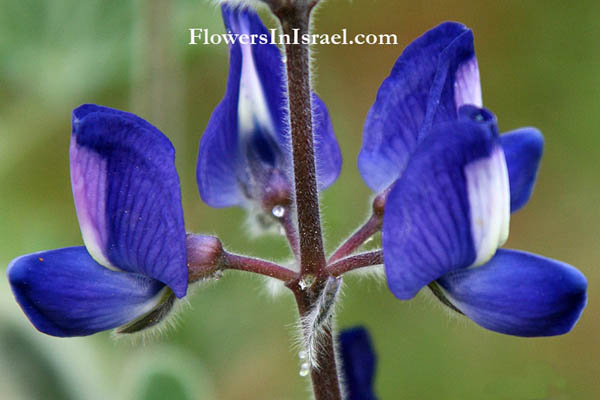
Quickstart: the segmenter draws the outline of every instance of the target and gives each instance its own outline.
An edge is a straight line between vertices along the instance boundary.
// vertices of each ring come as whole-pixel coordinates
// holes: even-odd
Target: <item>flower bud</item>
[[[372,206],[373,214],[381,218],[383,218],[385,207],[386,200],[389,193],[391,191],[392,185],[389,186],[389,187],[377,195],[373,201]]]
[[[218,238],[211,236],[188,234],[186,238],[187,253],[188,279],[190,283],[209,278],[214,276],[220,268],[223,254],[223,248],[221,242]]]

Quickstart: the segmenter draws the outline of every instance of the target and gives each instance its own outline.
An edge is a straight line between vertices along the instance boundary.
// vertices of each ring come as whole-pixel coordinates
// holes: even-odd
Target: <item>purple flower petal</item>
[[[29,319],[38,330],[52,336],[82,336],[117,327],[129,322],[152,310],[159,302],[164,284],[158,281],[139,274],[112,271],[98,264],[88,253],[85,247],[72,247],[26,255],[13,260],[9,266],[7,273],[15,298]]]
[[[374,400],[377,398],[374,393],[374,385],[376,362],[376,357],[368,331],[362,327],[356,327],[343,330],[339,335],[341,363],[342,371],[348,400]]]
[[[472,32],[463,25],[452,22],[446,22],[427,32],[406,48],[395,64],[390,75],[383,83],[378,92],[376,100],[367,117],[364,128],[363,143],[358,162],[358,167],[362,177],[371,189],[379,193],[388,187],[400,176],[417,145],[428,133],[432,124],[457,119],[457,109],[464,104],[482,106],[478,67],[474,52]]]
[[[323,190],[333,184],[338,177],[341,170],[342,162],[342,156],[333,128],[326,105],[314,92],[312,96],[313,114],[313,120],[315,140],[314,139],[317,176],[317,181],[319,190]]]
[[[387,199],[383,225],[383,237],[384,261],[388,284],[394,295],[401,299],[410,299],[424,286],[453,270],[484,264],[508,237],[509,209],[509,182],[504,157],[496,131],[495,120],[491,113],[473,107],[465,106],[460,121],[436,125],[414,153],[403,174],[395,184]],[[464,119],[470,115],[472,120]]]
[[[523,128],[501,135],[501,142],[505,155],[509,174],[511,195],[511,212],[517,211],[525,205],[531,196],[536,180],[539,165],[543,151],[544,140],[541,132],[534,128]]]
[[[532,254],[513,250],[499,250],[495,256],[483,266],[451,272],[438,281],[450,301],[462,312],[475,322],[485,328],[501,333],[527,337],[560,335],[570,331],[579,318],[587,302],[587,283],[585,277],[575,268],[564,263]]]
[[[269,43],[263,44],[258,39],[254,45],[236,40],[230,47],[230,68],[225,96],[213,113],[201,140],[197,168],[197,179],[201,197],[208,204],[214,207],[243,206],[250,200],[259,201],[269,187],[279,185],[283,177],[290,189],[293,184],[286,89],[287,85],[286,74],[281,52],[277,46]],[[323,189],[335,181],[341,169],[341,156],[325,104],[313,94],[315,147],[319,188]],[[223,5],[221,10],[229,34],[269,35],[267,30],[254,10]]]
[[[85,105],[73,110],[73,131],[70,150],[71,176],[75,204],[84,242],[89,252],[96,261],[110,269],[139,273],[158,280],[169,286],[179,298],[184,296],[187,289],[187,278],[185,232],[179,182],[174,163],[174,150],[168,139],[159,131],[147,122],[132,114],[96,105]]]

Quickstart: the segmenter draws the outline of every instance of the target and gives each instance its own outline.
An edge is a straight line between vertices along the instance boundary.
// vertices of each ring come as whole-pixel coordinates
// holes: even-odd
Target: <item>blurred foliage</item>
[[[3,325],[0,329],[0,348],[3,359],[3,364],[10,367],[10,373],[12,380],[12,385],[16,386],[24,395],[31,399],[43,399],[47,398],[58,399],[73,399],[72,395],[68,390],[54,369],[52,364],[42,350],[26,336],[22,336],[18,327],[10,323]]]
[[[370,329],[378,354],[377,391],[382,399],[599,399],[600,395],[598,348],[600,333],[598,242],[600,190],[598,186],[600,70],[600,3],[593,1],[566,2],[555,0],[466,1],[328,0],[317,12],[314,25],[316,32],[398,33],[399,46],[314,46],[315,87],[327,103],[346,163],[339,181],[322,196],[327,245],[331,249],[367,215],[370,194],[355,169],[363,121],[381,83],[406,44],[427,29],[445,20],[460,20],[474,30],[486,106],[498,115],[502,131],[533,124],[546,134],[546,152],[536,191],[530,204],[512,218],[510,246],[539,253],[577,265],[589,279],[589,305],[575,331],[561,338],[521,339],[488,332],[465,320],[451,317],[427,295],[408,302],[397,301],[375,275],[348,277],[337,320],[340,327],[363,323]],[[279,238],[248,239],[241,209],[211,210],[200,202],[195,183],[195,160],[199,139],[212,111],[224,92],[227,72],[226,46],[188,46],[188,28],[197,27],[222,32],[219,11],[206,0],[142,1],[0,0],[0,265],[6,266],[15,256],[40,250],[82,244],[70,192],[68,157],[70,111],[80,103],[92,102],[136,112],[162,129],[176,145],[188,230],[218,234],[230,250],[280,259],[287,257],[286,244]],[[0,283],[0,393],[6,399],[306,399],[307,381],[298,376],[299,362],[291,345],[296,315],[290,296],[271,297],[260,278],[229,272],[220,282],[198,289],[180,315],[178,326],[157,340],[113,341],[108,332],[91,337],[61,340],[36,333],[13,300],[5,278]]]

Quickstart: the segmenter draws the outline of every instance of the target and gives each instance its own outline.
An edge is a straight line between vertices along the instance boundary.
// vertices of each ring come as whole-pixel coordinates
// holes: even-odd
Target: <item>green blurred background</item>
[[[367,216],[370,196],[355,167],[363,121],[381,83],[406,44],[426,30],[445,20],[459,20],[474,29],[485,104],[497,113],[502,131],[530,124],[542,129],[546,139],[545,155],[534,197],[512,220],[509,247],[524,249],[569,262],[582,270],[589,279],[589,304],[574,332],[560,338],[524,339],[489,332],[466,320],[453,317],[425,295],[406,303],[395,299],[380,278],[360,276],[348,277],[336,321],[340,328],[362,323],[370,329],[379,358],[376,386],[381,399],[600,399],[600,355],[599,258],[600,194],[598,166],[600,155],[600,1],[465,1],[329,0],[319,8],[314,25],[315,32],[398,33],[399,46],[317,46],[313,49],[316,90],[327,103],[346,163],[339,179],[323,196],[323,215],[329,250]],[[0,269],[22,253],[82,244],[71,195],[68,162],[71,110],[81,103],[92,102],[135,112],[159,127],[175,143],[187,229],[219,235],[230,250],[284,260],[288,255],[283,239],[272,237],[249,240],[241,209],[211,210],[199,200],[194,176],[197,146],[211,112],[224,93],[228,66],[226,46],[188,46],[188,27],[223,32],[218,9],[205,0],[141,1],[68,1],[0,0]],[[57,339],[37,333],[18,308],[5,279],[0,279],[0,391],[2,399],[308,399],[308,381],[300,377],[297,351],[291,347],[296,311],[289,295],[271,296],[260,278],[239,273],[228,273],[220,281],[197,290],[183,309],[176,327],[157,339],[113,340],[108,332],[85,338]]]

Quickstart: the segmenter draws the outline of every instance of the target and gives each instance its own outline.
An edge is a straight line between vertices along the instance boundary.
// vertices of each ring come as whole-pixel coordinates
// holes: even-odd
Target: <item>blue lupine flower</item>
[[[54,336],[82,336],[128,324],[123,330],[134,330],[157,323],[171,307],[175,296],[181,298],[187,293],[188,273],[186,262],[186,241],[178,175],[174,163],[174,150],[170,142],[158,129],[135,115],[105,107],[88,104],[79,107],[73,111],[70,153],[71,179],[77,214],[85,246],[45,251],[19,257],[10,264],[7,273],[16,300],[38,330]]]
[[[281,52],[275,44],[263,44],[257,39],[255,44],[238,38],[229,46],[230,64],[228,81],[225,96],[214,111],[201,140],[197,168],[197,179],[201,197],[209,205],[215,207],[243,206],[257,208],[269,212],[277,205],[288,206],[293,189],[293,177],[289,131],[289,114],[287,102],[287,77]],[[339,174],[341,166],[341,156],[325,104],[313,93],[313,113],[317,175],[319,189],[324,189],[333,183]],[[232,34],[267,35],[268,31],[256,13],[251,9],[222,5],[222,12],[227,31]]]
[[[407,47],[395,64],[390,75],[383,83],[378,91],[377,98],[368,115],[364,128],[363,142],[358,163],[360,173],[370,188],[378,193],[383,191],[398,179],[419,143],[430,133],[433,124],[457,120],[459,107],[466,104],[482,107],[482,100],[478,66],[474,51],[472,31],[459,23],[447,22],[427,32]],[[516,211],[526,203],[532,192],[543,147],[543,138],[540,132],[534,128],[521,128],[501,136],[501,142],[507,161],[511,191],[511,211]]]
[[[376,357],[368,331],[363,327],[359,326],[343,330],[339,335],[341,367],[343,379],[345,386],[346,398],[349,400],[377,400],[374,391],[374,384],[376,364]]]
[[[586,304],[586,279],[574,268],[561,262],[514,250],[498,250],[508,237],[510,213],[522,207],[531,195],[543,146],[542,135],[532,127],[499,136],[495,116],[481,107],[481,90],[471,31],[458,23],[444,23],[421,36],[405,50],[384,82],[366,121],[362,148],[359,158],[359,168],[365,182],[378,193],[391,186],[386,202],[382,234],[385,269],[390,290],[400,299],[410,299],[427,284],[442,301],[487,329],[519,336],[545,336],[565,333],[573,327]]]

